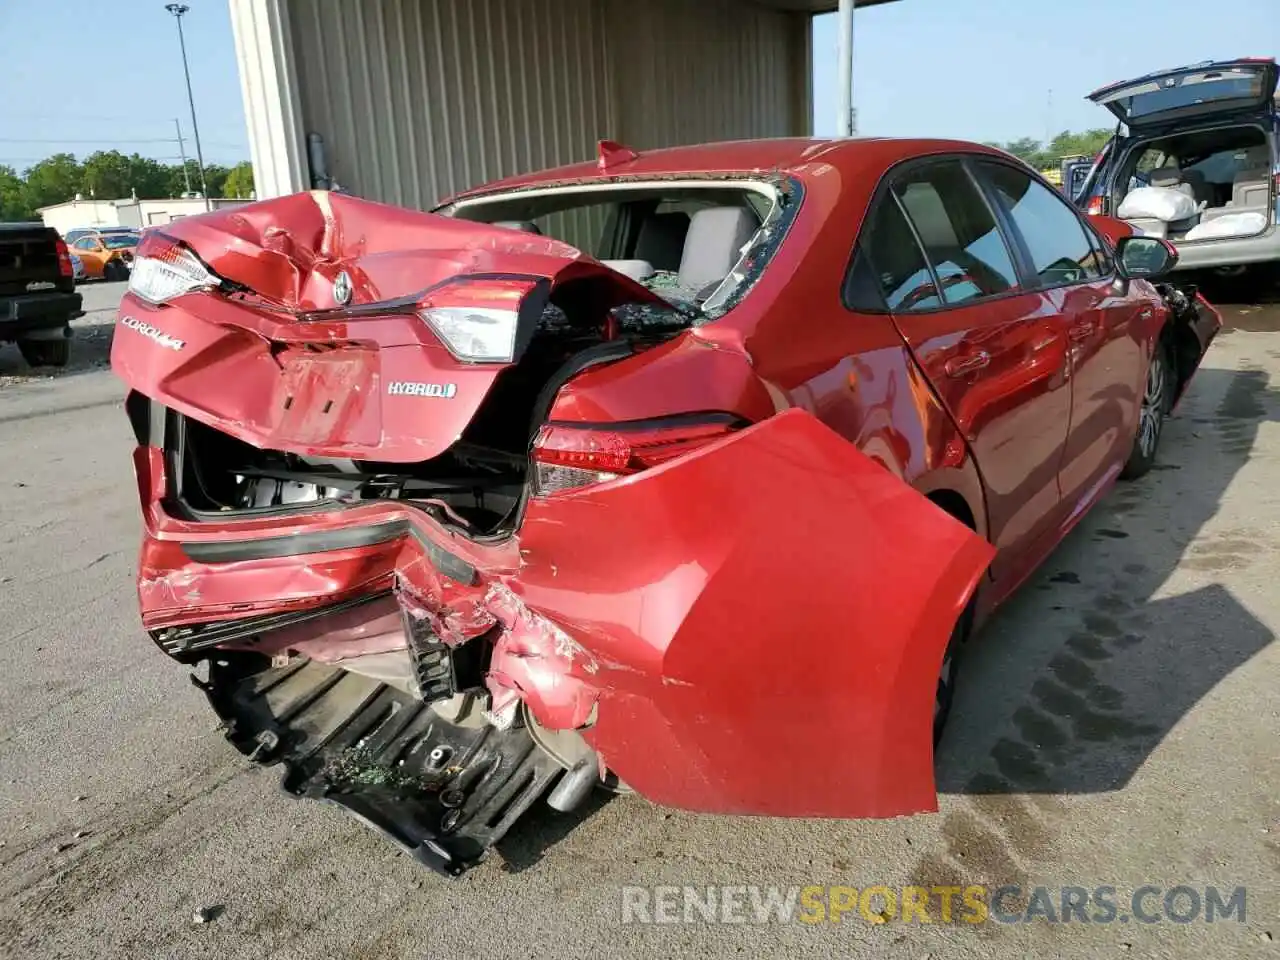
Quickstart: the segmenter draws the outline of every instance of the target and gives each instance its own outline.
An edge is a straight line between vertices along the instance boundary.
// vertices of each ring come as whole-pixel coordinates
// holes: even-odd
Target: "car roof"
[[[613,163],[603,170],[596,160],[506,178],[463,191],[448,199],[446,204],[478,195],[564,183],[608,183],[618,179],[655,179],[683,176],[697,177],[792,174],[804,179],[832,166],[846,174],[865,174],[913,157],[942,153],[971,152],[1006,157],[1002,151],[972,142],[939,139],[875,138],[822,139],[814,138],[780,138],[722,142],[640,151],[635,159]]]

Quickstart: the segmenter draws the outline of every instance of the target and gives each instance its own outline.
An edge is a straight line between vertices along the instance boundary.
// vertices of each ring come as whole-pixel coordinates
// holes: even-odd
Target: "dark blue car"
[[[1089,95],[1089,99],[1111,111],[1119,121],[1116,132],[1090,169],[1081,175],[1078,191],[1064,185],[1077,204],[1091,213],[1120,216],[1142,232],[1171,240],[1180,251],[1179,269],[1232,268],[1280,261],[1277,195],[1280,184],[1280,119],[1276,110],[1277,61],[1259,58],[1203,63],[1154,73],[1105,87]],[[1151,215],[1149,200],[1169,198],[1158,191],[1173,191],[1187,198],[1176,203],[1177,217]],[[1143,186],[1157,190],[1135,194]]]

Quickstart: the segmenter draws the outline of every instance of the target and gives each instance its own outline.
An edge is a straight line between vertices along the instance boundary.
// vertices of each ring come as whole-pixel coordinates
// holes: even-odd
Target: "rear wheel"
[[[1145,390],[1139,415],[1138,429],[1130,455],[1121,473],[1121,479],[1136,479],[1147,473],[1154,464],[1166,417],[1171,408],[1175,387],[1175,378],[1168,345],[1161,339],[1156,345],[1148,370]]]
[[[954,701],[960,659],[973,622],[974,602],[972,598],[954,628],[942,661],[936,689],[933,719],[933,739],[935,748],[940,741]]]
[[[20,340],[17,345],[20,352],[27,364],[33,367],[63,367],[69,362],[70,338],[45,340]]]

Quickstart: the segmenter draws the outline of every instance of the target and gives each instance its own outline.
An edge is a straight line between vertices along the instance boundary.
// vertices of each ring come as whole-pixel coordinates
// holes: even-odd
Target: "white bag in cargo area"
[[[1199,209],[1198,205],[1192,196],[1177,189],[1160,187],[1140,187],[1131,191],[1126,195],[1117,212],[1120,219],[1156,219],[1168,222],[1174,222],[1188,219],[1196,215]]]
[[[1266,214],[1257,211],[1227,214],[1198,224],[1185,234],[1183,241],[1203,240],[1220,238],[1252,236],[1263,232],[1267,224]]]

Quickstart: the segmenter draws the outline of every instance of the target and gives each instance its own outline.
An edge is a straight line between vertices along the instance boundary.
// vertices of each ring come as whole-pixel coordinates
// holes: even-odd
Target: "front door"
[[[1136,432],[1147,364],[1144,332],[1152,307],[1120,292],[1115,283],[1114,267],[1103,243],[1064,200],[1023,171],[1004,163],[977,163],[978,174],[1008,216],[1034,279],[1064,318],[1069,344],[1072,399],[1069,431],[1058,475],[1069,518],[1085,510],[1117,475],[1128,456]]]

